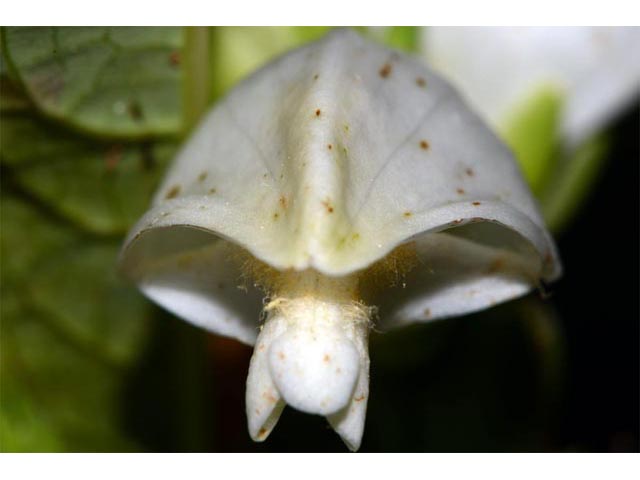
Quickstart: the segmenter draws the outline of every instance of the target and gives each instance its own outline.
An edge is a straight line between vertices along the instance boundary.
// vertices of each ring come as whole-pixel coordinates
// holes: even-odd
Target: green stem
[[[185,45],[183,57],[184,72],[183,87],[184,111],[184,135],[190,132],[206,109],[210,100],[210,87],[209,52],[210,44],[208,27],[185,27]]]

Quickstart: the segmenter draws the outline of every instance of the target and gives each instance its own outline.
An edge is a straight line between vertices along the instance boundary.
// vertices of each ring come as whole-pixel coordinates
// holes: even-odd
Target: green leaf
[[[543,188],[557,162],[557,155],[559,146],[559,122],[562,109],[562,96],[554,89],[550,87],[539,88],[527,101],[522,102],[512,114],[508,116],[501,133],[503,138],[513,151],[522,168],[528,182],[534,193],[539,194]]]
[[[140,356],[147,338],[149,305],[133,289],[124,285],[113,272],[119,245],[109,241],[90,241],[75,231],[38,212],[33,206],[5,192],[2,197],[0,252],[4,261],[0,274],[2,301],[0,305],[2,328],[0,355],[1,406],[0,447],[3,451],[48,451],[129,450],[137,447],[120,431],[119,400],[130,369]]]
[[[25,111],[30,109],[31,105],[28,99],[16,84],[12,82],[6,72],[2,71],[0,74],[0,113],[4,114],[7,113]]]
[[[147,208],[152,194],[177,147],[173,141],[150,140],[150,136],[183,133],[182,95],[188,90],[182,80],[183,29],[165,28],[5,28],[2,32],[3,59],[0,63],[2,130],[0,157],[2,164],[2,214],[0,218],[1,291],[0,380],[0,451],[126,451],[140,448],[125,430],[123,408],[133,371],[137,370],[149,338],[150,314],[157,311],[131,286],[124,285],[115,272],[121,236]]]
[[[125,365],[137,357],[140,339],[144,337],[147,327],[146,316],[148,304],[132,287],[124,285],[116,273],[117,258],[119,244],[75,245],[56,251],[54,255],[43,260],[32,272],[33,277],[26,287],[26,293],[29,297],[31,307],[46,314],[65,337],[72,341],[89,354],[114,364]]]
[[[76,136],[45,122],[26,115],[3,116],[3,138],[1,154],[3,163],[12,167],[12,175],[21,186],[58,213],[87,230],[100,234],[123,234],[147,208],[149,200],[175,151],[175,145],[169,143],[157,144],[136,144],[100,143]]]
[[[2,423],[0,427],[0,451],[77,451],[126,450],[136,449],[133,443],[120,433],[118,403],[124,377],[122,373],[79,351],[61,337],[47,325],[47,320],[36,313],[24,308],[13,314],[7,314],[3,306],[2,354],[1,380],[2,395],[1,399]]]
[[[592,137],[577,148],[569,150],[566,145],[562,145],[560,134],[560,121],[563,105],[562,95],[555,89],[548,87],[540,89],[518,108],[509,118],[502,133],[505,140],[513,150],[533,191],[539,199],[548,228],[556,234],[566,227],[588,193],[599,173],[609,145],[607,137],[603,134]]]
[[[9,67],[19,80],[29,98],[40,112],[78,130],[98,136],[137,139],[151,136],[180,134],[182,126],[182,102],[180,57],[183,44],[183,32],[181,28],[101,27],[33,27],[4,27],[1,45]]]
[[[2,266],[0,273],[3,287],[20,285],[22,281],[27,281],[35,265],[47,251],[57,250],[73,241],[76,235],[71,229],[63,226],[56,226],[52,220],[35,213],[32,207],[15,197],[9,195],[4,188],[3,193],[0,197],[1,210],[0,223],[0,255],[2,259]]]

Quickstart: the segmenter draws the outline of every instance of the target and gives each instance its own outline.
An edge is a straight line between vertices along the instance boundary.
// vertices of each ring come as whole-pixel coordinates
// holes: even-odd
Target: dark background
[[[567,339],[568,390],[558,431],[561,445],[584,445],[595,451],[638,451],[639,408],[639,298],[638,270],[639,260],[639,171],[640,115],[637,106],[618,122],[615,128],[615,140],[606,168],[577,219],[558,240],[565,269],[564,279],[558,283],[553,300],[561,315]]]

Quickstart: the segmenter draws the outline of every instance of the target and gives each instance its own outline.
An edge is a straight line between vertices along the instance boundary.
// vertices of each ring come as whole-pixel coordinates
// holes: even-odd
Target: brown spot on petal
[[[331,361],[331,357],[327,354],[325,354],[323,358],[323,362],[325,363],[329,363]]]
[[[285,210],[287,209],[288,204],[288,200],[286,196],[282,195],[280,195],[279,199],[279,203],[282,209]]]
[[[426,87],[426,80],[422,77],[417,77],[416,79],[416,83],[419,87],[423,88]]]
[[[273,404],[277,402],[277,400],[270,391],[265,391],[262,396],[264,399]]]
[[[412,212],[408,211],[405,211],[403,214],[403,215],[405,218],[409,218],[413,215]]]
[[[496,258],[490,265],[487,272],[488,273],[490,274],[495,273],[503,269],[504,265],[504,259],[500,258]]]
[[[202,171],[198,176],[198,181],[200,182],[204,181],[207,177],[208,176],[208,172],[206,171]]]
[[[473,169],[471,168],[466,168],[465,173],[469,176],[471,177],[474,176],[475,173]]]
[[[267,431],[265,428],[261,428],[258,433],[257,437],[260,438],[264,437],[266,435]]]
[[[334,208],[330,201],[331,200],[326,200],[322,202],[322,204],[330,215],[332,213],[334,212]]]
[[[315,112],[315,116],[318,117],[320,117],[321,113],[321,110],[319,109],[318,108]]]
[[[357,397],[354,397],[354,402],[360,402],[364,400],[366,398],[365,395],[361,395]]]
[[[473,207],[474,206],[478,206],[481,205],[481,202],[477,201],[476,201],[472,202]]]
[[[315,74],[313,78],[313,80],[317,80],[319,78],[319,74]]]
[[[380,68],[379,73],[380,77],[384,78],[388,78],[390,75],[392,71],[392,67],[390,63],[386,63]]]
[[[278,353],[278,358],[283,361],[286,359],[286,354],[285,356],[284,352],[280,351]]]
[[[420,148],[424,150],[426,150],[428,149],[430,145],[428,141],[424,140],[421,140],[420,143]]]
[[[179,185],[174,185],[167,193],[166,192],[165,199],[171,199],[176,197],[180,194],[181,188]]]
[[[461,195],[464,195],[465,194],[465,190],[461,188],[457,188],[456,192]]]
[[[333,147],[332,144],[328,144],[327,147],[329,150],[332,150]]]

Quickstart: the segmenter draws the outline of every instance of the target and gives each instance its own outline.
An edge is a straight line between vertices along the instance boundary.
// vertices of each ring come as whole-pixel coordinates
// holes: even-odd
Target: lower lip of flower
[[[264,440],[277,421],[277,417],[285,403],[299,410],[309,413],[330,416],[349,409],[352,404],[359,404],[368,394],[368,371],[369,363],[367,342],[372,310],[358,300],[358,274],[339,277],[329,277],[313,270],[306,270],[301,272],[280,272],[269,280],[274,290],[271,299],[265,306],[266,317],[260,331],[252,359],[247,382],[247,410],[250,433],[255,440]]]

